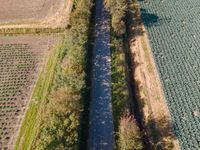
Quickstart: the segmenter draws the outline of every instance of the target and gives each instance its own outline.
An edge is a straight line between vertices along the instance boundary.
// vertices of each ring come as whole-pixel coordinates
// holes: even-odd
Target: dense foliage
[[[121,35],[125,34],[126,30],[125,21],[124,21],[125,19],[127,4],[126,0],[105,0],[105,3],[107,7],[110,11],[112,19],[111,20],[111,24],[114,31],[118,36],[123,36]]]
[[[64,48],[60,56],[60,60],[57,65],[57,71],[54,82],[52,90],[49,97],[49,101],[45,109],[45,113],[44,118],[42,122],[41,127],[36,144],[36,149],[41,150],[45,149],[52,150],[76,149],[78,146],[80,115],[82,110],[81,99],[81,94],[85,84],[84,77],[85,79],[85,74],[84,70],[86,49],[87,48],[88,30],[90,15],[90,10],[92,6],[92,0],[79,0],[76,6],[71,15],[70,24],[70,29],[66,33],[64,41]]]
[[[123,52],[123,41],[119,39],[117,39],[113,36],[112,35],[111,44],[112,42],[111,50],[112,56],[111,54],[112,60],[112,97],[113,113],[115,129],[118,130],[118,126],[120,117],[129,111],[128,108],[128,90],[126,82],[125,65],[125,56]]]
[[[133,116],[123,116],[120,120],[119,137],[119,149],[122,150],[139,150],[143,149],[143,146],[141,142],[142,136],[141,138],[140,129],[138,127],[136,122]]]
[[[125,54],[128,49],[125,42],[126,30],[125,21],[127,4],[126,0],[105,0],[105,4],[110,11],[111,17],[111,27],[112,31],[111,36],[111,41],[112,63],[112,93],[113,113],[115,126],[115,130],[117,133],[117,137],[116,135],[117,142],[116,142],[118,149],[123,150],[130,150],[137,149],[141,148],[142,150],[141,134],[136,121],[133,121],[133,116],[129,117],[130,113],[129,106],[130,108],[130,103],[128,91],[126,74],[127,72],[126,68],[127,66],[125,56]]]

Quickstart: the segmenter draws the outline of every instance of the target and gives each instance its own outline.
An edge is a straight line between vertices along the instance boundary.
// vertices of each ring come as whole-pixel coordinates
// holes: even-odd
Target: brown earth
[[[8,22],[28,20],[42,19],[49,16],[53,15],[63,7],[64,1],[65,0],[33,0],[35,1],[29,0],[5,0],[0,0],[0,22]]]
[[[62,37],[56,36],[30,36],[0,36],[0,149],[3,147],[10,149],[12,149],[13,146],[17,137],[18,132],[20,128],[21,123],[24,116],[33,90],[39,74],[40,70],[45,67],[45,64],[49,54],[50,54],[52,48],[56,46],[61,38]]]
[[[147,34],[143,25],[140,18],[140,14],[139,7],[135,1],[133,5],[130,1],[129,6],[129,19],[133,20],[130,26],[130,34],[131,32],[129,44],[131,51],[132,62],[133,70],[133,77],[138,94],[137,96],[138,98],[140,110],[141,110],[143,123],[145,127],[146,133],[150,139],[150,143],[153,148],[157,149],[158,147],[162,147],[165,149],[180,149],[177,140],[172,131],[172,126],[170,114],[166,103],[165,98],[157,69],[155,64]],[[131,11],[135,9],[137,11]]]
[[[69,18],[69,15],[71,11],[73,3],[72,0],[33,0],[35,1],[27,0],[21,0],[20,3],[16,0],[0,0],[0,29],[3,28],[45,28],[49,27],[56,28],[61,28],[66,26]]]

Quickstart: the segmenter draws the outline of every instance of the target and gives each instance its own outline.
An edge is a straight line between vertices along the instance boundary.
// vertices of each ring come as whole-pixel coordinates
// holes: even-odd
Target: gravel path
[[[90,113],[90,117],[89,150],[112,150],[114,146],[114,135],[113,118],[112,114],[111,95],[111,73],[110,50],[110,45],[109,47],[110,38],[109,15],[105,8],[102,0],[96,0],[95,21],[95,33],[96,37],[93,52],[93,69],[92,76],[93,74],[92,81],[92,99]]]

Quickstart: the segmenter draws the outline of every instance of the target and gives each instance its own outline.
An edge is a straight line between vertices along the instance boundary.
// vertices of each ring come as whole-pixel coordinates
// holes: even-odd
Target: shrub
[[[121,36],[126,32],[126,28],[124,20],[125,18],[127,6],[126,0],[105,0],[105,3],[106,7],[110,10],[111,18],[112,16],[111,24],[112,22],[112,27],[114,31],[117,36]]]
[[[141,136],[140,129],[139,129],[137,124],[133,116],[124,116],[120,118],[119,135],[119,149],[122,150],[139,150],[143,149],[143,145],[141,141],[142,141],[141,139],[142,137]]]
[[[53,150],[58,149],[75,148],[77,145],[78,134],[77,131],[77,127],[79,124],[79,116],[81,112],[81,106],[79,102],[79,95],[73,91],[74,90],[61,88],[52,93],[51,95],[50,102],[47,109],[48,113],[45,118],[44,120],[41,128],[40,139],[37,144],[37,149],[40,150],[44,149]]]

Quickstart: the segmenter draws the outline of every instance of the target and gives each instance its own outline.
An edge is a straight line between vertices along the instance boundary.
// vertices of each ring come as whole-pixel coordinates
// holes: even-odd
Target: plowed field
[[[64,7],[64,4],[65,0],[23,0],[17,1],[19,0],[0,0],[0,23],[11,22],[21,22],[29,20],[30,21],[36,21],[49,17],[53,16],[57,12]]]

